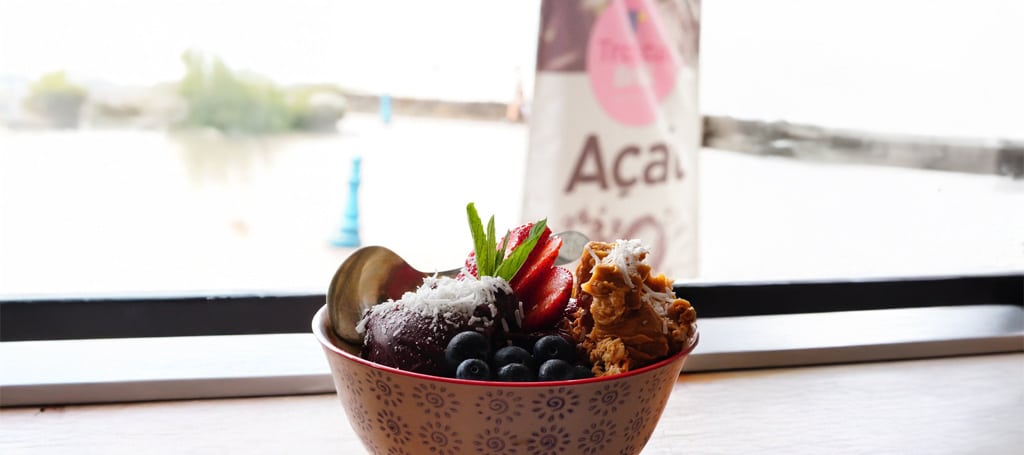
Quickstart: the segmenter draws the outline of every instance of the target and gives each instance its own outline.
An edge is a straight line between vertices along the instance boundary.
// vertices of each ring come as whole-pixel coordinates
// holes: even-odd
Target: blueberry
[[[499,369],[497,375],[497,379],[501,381],[512,382],[531,382],[536,380],[536,377],[532,369],[525,365],[520,363],[510,363]]]
[[[533,349],[533,355],[537,362],[541,364],[548,360],[555,359],[559,359],[571,364],[576,361],[576,351],[574,345],[562,337],[557,335],[546,335],[535,342]]]
[[[544,362],[540,367],[538,371],[538,381],[557,381],[574,379],[574,369],[572,364],[560,359],[551,359]]]
[[[487,361],[490,350],[490,346],[487,337],[478,332],[470,330],[458,333],[450,340],[445,351],[445,359],[446,363],[451,370],[458,368],[466,359],[478,359]]]
[[[460,379],[475,380],[490,380],[490,369],[486,362],[480,359],[467,359],[460,363],[456,371],[456,378]]]
[[[573,379],[583,379],[595,377],[590,367],[583,365],[576,364],[573,368]]]
[[[514,363],[519,363],[525,365],[533,371],[536,367],[536,363],[532,355],[524,348],[517,346],[507,346],[498,350],[494,355],[492,361],[492,366],[495,370],[499,370],[506,365]]]

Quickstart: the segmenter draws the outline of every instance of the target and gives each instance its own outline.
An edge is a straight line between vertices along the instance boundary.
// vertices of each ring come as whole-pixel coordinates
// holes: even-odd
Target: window
[[[0,22],[0,306],[4,312],[0,338],[13,340],[304,332],[334,270],[353,247],[332,245],[345,225],[358,160],[358,227],[362,244],[386,244],[422,270],[460,265],[467,250],[463,206],[471,198],[506,225],[519,220],[540,1],[348,2],[79,2],[51,0],[8,3]],[[1024,132],[1018,111],[1024,103],[1024,63],[1012,57],[1024,39],[1022,6],[994,0],[962,5],[951,1],[839,2],[728,0],[701,4],[700,104],[705,118],[700,174],[700,276],[683,284],[717,305],[697,309],[706,317],[857,309],[855,299],[829,297],[868,288],[867,301],[896,289],[915,290],[861,306],[861,310],[909,306],[960,305],[971,303],[1020,305],[1024,251]],[[1020,333],[1019,310],[992,316],[1007,323],[989,333]],[[506,116],[520,86],[527,120]],[[783,292],[770,311],[751,303],[765,292]]]

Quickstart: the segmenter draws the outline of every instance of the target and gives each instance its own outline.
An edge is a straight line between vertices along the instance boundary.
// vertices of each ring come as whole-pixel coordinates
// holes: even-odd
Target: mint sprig
[[[494,225],[494,215],[490,217],[485,230],[474,203],[468,203],[467,212],[471,232],[473,239],[477,266],[478,276],[489,276],[500,277],[510,282],[526,261],[529,255],[535,247],[546,227],[546,218],[534,223],[526,239],[519,245],[513,248],[506,259],[506,251],[508,247],[510,231],[506,231],[504,238],[499,248]]]

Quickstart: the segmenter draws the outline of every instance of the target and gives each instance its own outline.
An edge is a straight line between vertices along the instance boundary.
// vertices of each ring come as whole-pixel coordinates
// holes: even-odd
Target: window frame
[[[323,294],[157,296],[32,299],[3,299],[0,303],[3,340],[0,344],[0,407],[332,393],[334,385],[320,349],[310,332],[313,313],[325,304]],[[676,291],[696,304],[701,341],[683,368],[688,372],[797,366],[1018,352],[1024,352],[1024,272],[985,275],[887,278],[860,280],[726,283],[694,282],[678,284]]]
[[[0,300],[0,342],[111,338],[241,335],[309,332],[312,316],[326,301],[325,294],[294,293],[266,294],[237,293],[233,294],[200,294],[176,296],[113,296],[103,297],[7,298]],[[701,319],[724,317],[820,313],[846,311],[996,304],[1024,306],[1024,272],[981,275],[879,278],[852,280],[812,280],[781,282],[754,282],[732,283],[695,281],[675,284],[675,294],[693,302]]]

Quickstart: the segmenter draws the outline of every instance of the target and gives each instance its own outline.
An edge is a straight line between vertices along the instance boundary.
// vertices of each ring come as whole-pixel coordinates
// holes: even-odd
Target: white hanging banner
[[[652,248],[650,260],[655,270],[675,279],[697,276],[697,155],[701,142],[701,118],[698,107],[699,0],[656,1],[652,0],[543,0],[539,35],[536,79],[530,118],[530,136],[523,213],[525,220],[547,217],[553,228],[580,230],[595,240],[639,239]]]

